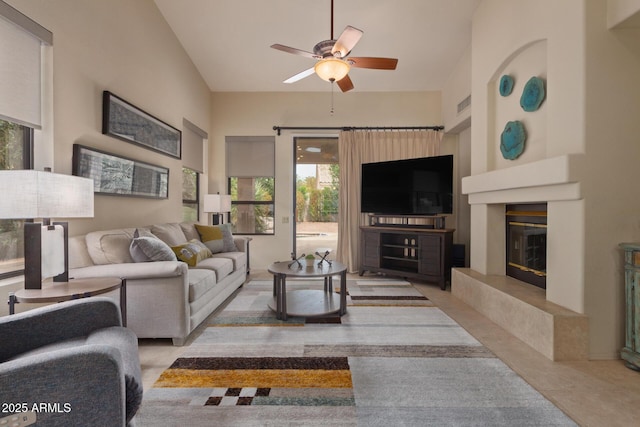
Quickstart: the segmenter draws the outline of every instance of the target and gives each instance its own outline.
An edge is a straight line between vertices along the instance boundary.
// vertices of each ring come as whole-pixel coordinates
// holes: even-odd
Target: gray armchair
[[[134,333],[122,326],[120,310],[112,299],[100,297],[94,297],[56,304],[13,315],[0,317],[0,390],[1,418],[12,413],[31,411],[36,413],[37,425],[56,426],[117,426],[132,425],[134,416],[142,400],[142,384],[137,339]]]

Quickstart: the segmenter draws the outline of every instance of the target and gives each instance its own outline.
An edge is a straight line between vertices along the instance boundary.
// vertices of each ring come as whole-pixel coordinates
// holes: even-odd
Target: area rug
[[[272,281],[253,281],[247,284],[223,310],[210,318],[206,328],[145,394],[136,422],[143,426],[411,426],[575,426],[572,421],[407,282],[383,278],[348,280],[348,309],[346,315],[278,320],[267,305],[273,294]],[[288,289],[322,288],[322,281],[287,281]]]

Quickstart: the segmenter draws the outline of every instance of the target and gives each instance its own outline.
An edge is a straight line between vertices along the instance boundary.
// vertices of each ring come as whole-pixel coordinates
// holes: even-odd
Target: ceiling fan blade
[[[344,78],[338,81],[337,82],[338,85],[342,92],[346,92],[354,88],[354,86],[348,74],[344,77]]]
[[[321,57],[310,52],[290,47],[279,44],[272,44],[271,48],[285,52],[302,56],[308,57],[314,59],[320,59]]]
[[[283,82],[284,83],[294,83],[315,73],[315,69],[313,67],[311,68],[303,71],[291,77]]]
[[[336,52],[340,52],[340,58],[346,57],[363,35],[363,31],[351,26],[347,26],[340,36],[337,40],[333,47],[331,52],[335,55]]]
[[[367,57],[351,57],[346,60],[348,61],[352,67],[361,68],[377,69],[386,70],[395,70],[397,65],[398,59],[394,58]]]

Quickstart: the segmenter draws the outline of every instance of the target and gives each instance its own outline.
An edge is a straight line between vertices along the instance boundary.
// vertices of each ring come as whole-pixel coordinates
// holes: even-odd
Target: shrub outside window
[[[274,177],[229,177],[229,185],[232,202],[230,224],[231,222],[233,232],[237,234],[274,234],[274,207],[275,181]]]
[[[188,222],[196,222],[199,218],[199,174],[194,170],[183,167],[182,172],[183,179],[182,184],[182,191],[183,221]]]
[[[0,170],[18,170],[31,168],[31,155],[33,148],[33,129],[8,121],[0,120]],[[0,279],[23,274],[24,266],[24,233],[23,229],[24,219],[0,219]]]

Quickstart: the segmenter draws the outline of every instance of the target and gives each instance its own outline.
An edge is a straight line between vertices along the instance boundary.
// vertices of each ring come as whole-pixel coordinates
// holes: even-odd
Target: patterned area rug
[[[348,309],[346,315],[277,320],[267,304],[272,297],[272,281],[253,281],[245,285],[224,310],[210,319],[206,329],[160,377],[151,390],[146,390],[142,406],[136,419],[138,425],[241,426],[382,426],[539,425],[576,425],[406,281],[385,279],[348,280]],[[322,281],[287,281],[287,289],[322,289]]]
[[[348,286],[351,304],[361,306],[433,306],[432,303],[408,282],[404,281],[384,280],[357,280]]]

